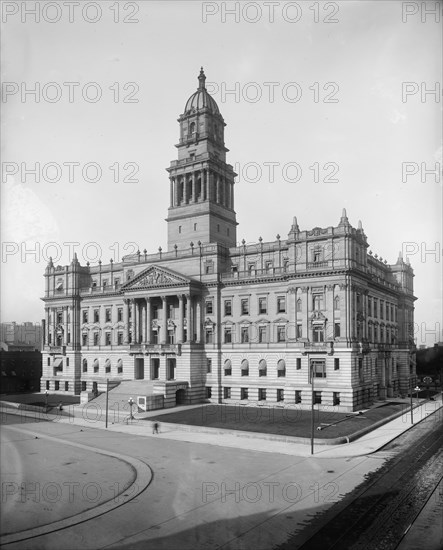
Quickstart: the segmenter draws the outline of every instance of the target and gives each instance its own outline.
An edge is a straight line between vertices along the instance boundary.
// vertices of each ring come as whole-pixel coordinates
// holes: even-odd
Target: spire
[[[297,221],[297,219],[294,215],[293,220],[293,222],[288,235],[289,240],[292,236],[293,239],[298,234],[300,230]]]
[[[344,225],[349,225],[349,221],[347,217],[347,213],[345,208],[343,208],[342,211],[342,215],[340,221],[339,226]]]
[[[199,86],[198,89],[201,90],[205,90],[205,83],[206,77],[204,73],[203,67],[201,67],[200,73],[198,78],[199,82]]]

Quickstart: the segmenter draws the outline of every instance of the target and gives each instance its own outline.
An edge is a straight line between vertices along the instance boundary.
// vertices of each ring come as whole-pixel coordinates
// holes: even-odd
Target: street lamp
[[[133,418],[132,412],[132,408],[134,403],[132,397],[130,397],[128,401],[130,408],[130,415],[129,419],[132,420]]]
[[[413,424],[413,396],[412,383],[412,379],[411,377],[409,381],[410,397],[410,410],[411,420],[411,424]]]
[[[421,392],[421,388],[417,385],[414,389],[414,390],[417,394],[417,403],[419,403],[418,398],[418,394],[420,390]]]
[[[311,455],[315,454],[314,453],[314,398],[315,394],[314,389],[314,365],[312,362],[310,365],[310,372],[312,389],[311,396]]]

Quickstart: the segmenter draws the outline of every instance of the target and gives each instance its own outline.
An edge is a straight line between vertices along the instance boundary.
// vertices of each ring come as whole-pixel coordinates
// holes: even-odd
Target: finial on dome
[[[200,72],[198,79],[199,81],[199,90],[205,90],[205,83],[206,77],[202,66]]]

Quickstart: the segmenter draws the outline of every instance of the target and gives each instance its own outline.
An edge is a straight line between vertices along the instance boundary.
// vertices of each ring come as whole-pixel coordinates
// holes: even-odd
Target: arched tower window
[[[194,134],[196,130],[195,129],[196,127],[195,122],[191,122],[189,129],[190,127],[190,134]]]

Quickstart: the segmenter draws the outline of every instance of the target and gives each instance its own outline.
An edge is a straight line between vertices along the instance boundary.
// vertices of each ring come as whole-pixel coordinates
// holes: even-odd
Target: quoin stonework
[[[76,257],[69,266],[54,266],[51,260],[45,271],[45,318],[42,391],[81,394],[83,402],[95,398],[106,386],[106,380],[148,400],[161,396],[161,407],[204,402],[311,406],[311,396],[318,405],[351,411],[361,409],[377,400],[406,394],[415,376],[413,269],[401,257],[392,265],[372,254],[361,222],[353,228],[344,209],[335,226],[301,229],[295,216],[273,242],[237,243],[237,224],[234,206],[235,173],[226,160],[225,123],[217,105],[205,88],[205,74],[201,69],[197,90],[188,100],[179,121],[178,157],[169,166],[170,202],[167,215],[168,249],[149,254],[145,251],[124,257],[120,263],[81,266]]]

